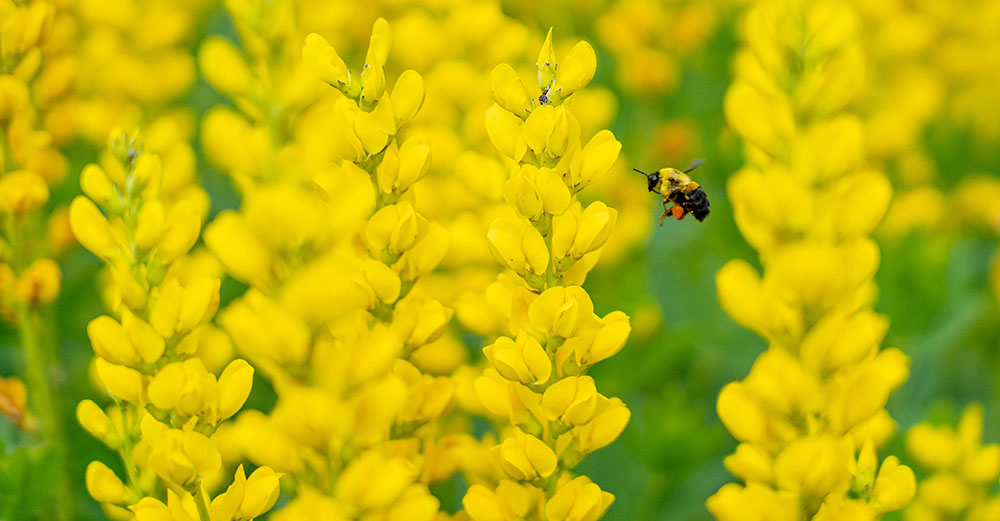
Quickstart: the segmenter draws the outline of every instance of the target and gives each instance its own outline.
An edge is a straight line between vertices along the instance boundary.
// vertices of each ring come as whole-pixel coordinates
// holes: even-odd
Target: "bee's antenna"
[[[639,173],[645,175],[647,178],[652,174],[648,173],[647,173],[635,168],[633,168],[633,170]]]
[[[682,172],[686,174],[700,166],[700,165],[704,163],[705,159],[694,159],[686,170]]]

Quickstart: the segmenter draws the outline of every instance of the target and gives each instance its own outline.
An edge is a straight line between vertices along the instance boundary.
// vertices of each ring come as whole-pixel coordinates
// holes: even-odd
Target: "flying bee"
[[[647,177],[649,191],[657,193],[663,196],[663,202],[664,212],[660,220],[661,227],[666,216],[673,216],[676,220],[681,220],[690,212],[698,222],[703,221],[710,211],[710,205],[707,196],[698,183],[694,182],[687,174],[703,163],[704,159],[695,159],[684,172],[669,167],[650,173],[635,169],[633,169]],[[668,208],[668,203],[673,204]]]

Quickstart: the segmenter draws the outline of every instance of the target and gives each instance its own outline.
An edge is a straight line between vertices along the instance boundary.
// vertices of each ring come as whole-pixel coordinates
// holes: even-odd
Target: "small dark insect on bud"
[[[546,89],[546,90],[542,92],[538,99],[540,104],[545,106],[548,102],[548,94],[547,96],[548,89]]]

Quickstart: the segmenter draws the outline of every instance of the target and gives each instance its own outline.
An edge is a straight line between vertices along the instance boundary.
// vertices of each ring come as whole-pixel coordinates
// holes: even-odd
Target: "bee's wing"
[[[688,173],[703,164],[705,160],[703,159],[694,159],[690,164],[687,169],[683,171],[684,174]]]

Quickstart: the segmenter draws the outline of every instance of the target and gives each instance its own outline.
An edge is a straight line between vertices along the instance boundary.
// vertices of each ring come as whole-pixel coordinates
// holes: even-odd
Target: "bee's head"
[[[659,171],[651,173],[649,173],[636,169],[632,169],[646,176],[647,178],[647,185],[648,191],[653,192],[659,193],[659,186],[661,179],[661,175]]]

